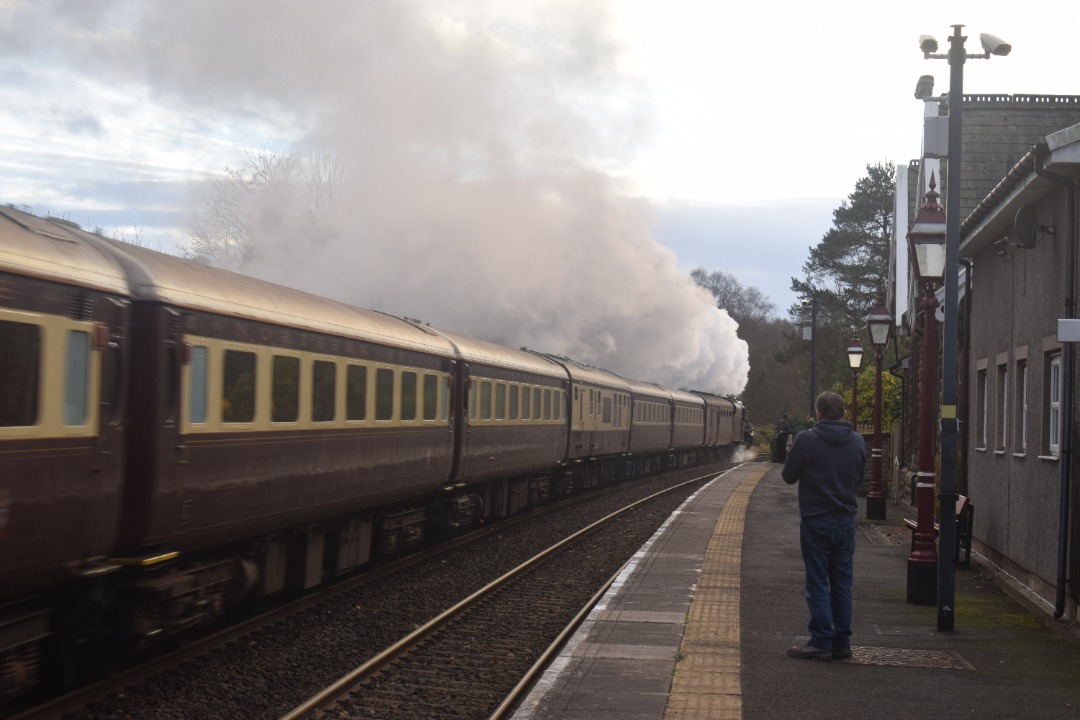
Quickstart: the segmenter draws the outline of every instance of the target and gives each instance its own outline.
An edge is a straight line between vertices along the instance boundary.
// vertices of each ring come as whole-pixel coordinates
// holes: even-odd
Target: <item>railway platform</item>
[[[957,569],[955,631],[937,632],[937,608],[907,604],[906,589],[910,534],[903,525],[905,506],[889,504],[887,521],[865,521],[865,505],[860,505],[854,588],[853,656],[845,661],[796,660],[785,655],[787,648],[807,642],[796,489],[783,483],[777,463],[747,463],[720,476],[686,502],[638,553],[514,715],[515,720],[680,720],[830,718],[918,719],[997,718],[1080,718],[1080,642],[1072,634],[1051,629],[1052,620],[1005,592],[990,568],[974,555],[971,570]]]

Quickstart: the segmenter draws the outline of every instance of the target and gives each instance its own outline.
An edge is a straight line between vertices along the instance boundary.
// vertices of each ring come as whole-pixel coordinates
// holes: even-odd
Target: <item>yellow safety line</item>
[[[665,720],[741,720],[740,609],[741,559],[746,511],[751,493],[772,466],[765,464],[751,472],[730,494],[719,517],[706,552],[696,591],[693,597],[665,715]]]

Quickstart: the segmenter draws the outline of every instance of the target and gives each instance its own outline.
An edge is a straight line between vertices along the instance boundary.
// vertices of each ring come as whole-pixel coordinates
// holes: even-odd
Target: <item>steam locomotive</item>
[[[189,632],[248,598],[310,588],[383,556],[589,488],[658,470],[727,458],[753,434],[746,411],[735,399],[632,380],[555,355],[509,348],[257,280],[85,232],[69,222],[0,207],[0,701],[64,675],[88,657],[145,646]]]

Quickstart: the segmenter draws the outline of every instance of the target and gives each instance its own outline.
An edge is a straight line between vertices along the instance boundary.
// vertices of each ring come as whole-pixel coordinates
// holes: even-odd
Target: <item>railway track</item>
[[[685,496],[677,491],[697,488],[716,473],[709,473],[635,502],[595,522],[517,566],[307,700],[280,720],[301,720],[330,716],[344,718],[450,717],[503,718],[552,655],[604,594],[627,558],[619,540],[620,524],[631,513],[651,513],[662,522]]]
[[[494,708],[522,677],[555,636],[689,494],[707,479],[731,463],[658,476],[584,497],[556,512],[524,518],[514,525],[489,529],[457,547],[448,544],[429,556],[414,556],[404,563],[307,598],[162,658],[17,717],[0,709],[0,717],[22,720],[62,717],[74,719],[215,717],[278,718],[396,643],[408,651],[396,662],[413,680],[397,680],[395,689],[386,672],[377,673],[374,683],[403,694],[426,695],[441,686],[464,698],[467,687],[494,688],[484,700],[464,703],[472,714],[477,707]],[[492,600],[473,614],[474,629],[434,639],[399,641],[421,625],[483,588],[569,535],[641,497],[682,484],[683,489],[616,518],[560,549],[560,557],[533,562],[533,582],[557,590],[547,599],[525,594],[524,605],[498,611]],[[403,701],[391,695],[382,717],[424,717],[400,709]],[[513,639],[515,625],[538,631],[533,638]],[[545,570],[555,564],[578,570],[561,578]],[[432,675],[432,668],[454,667],[449,676]],[[464,628],[465,618],[442,623]],[[360,717],[370,717],[374,699]],[[449,714],[429,709],[427,717]],[[421,646],[434,655],[415,654]]]

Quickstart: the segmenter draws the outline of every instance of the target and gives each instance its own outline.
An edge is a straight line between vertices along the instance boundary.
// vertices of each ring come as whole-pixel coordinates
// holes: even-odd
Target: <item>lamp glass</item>
[[[889,339],[891,328],[892,320],[887,312],[882,314],[874,313],[867,320],[872,342],[876,346],[881,347],[887,344]]]
[[[847,349],[847,354],[850,368],[857,371],[860,367],[864,351],[861,345],[853,345]]]
[[[945,258],[945,243],[915,242],[914,247],[918,273],[920,277],[929,280],[937,278],[944,278]]]

